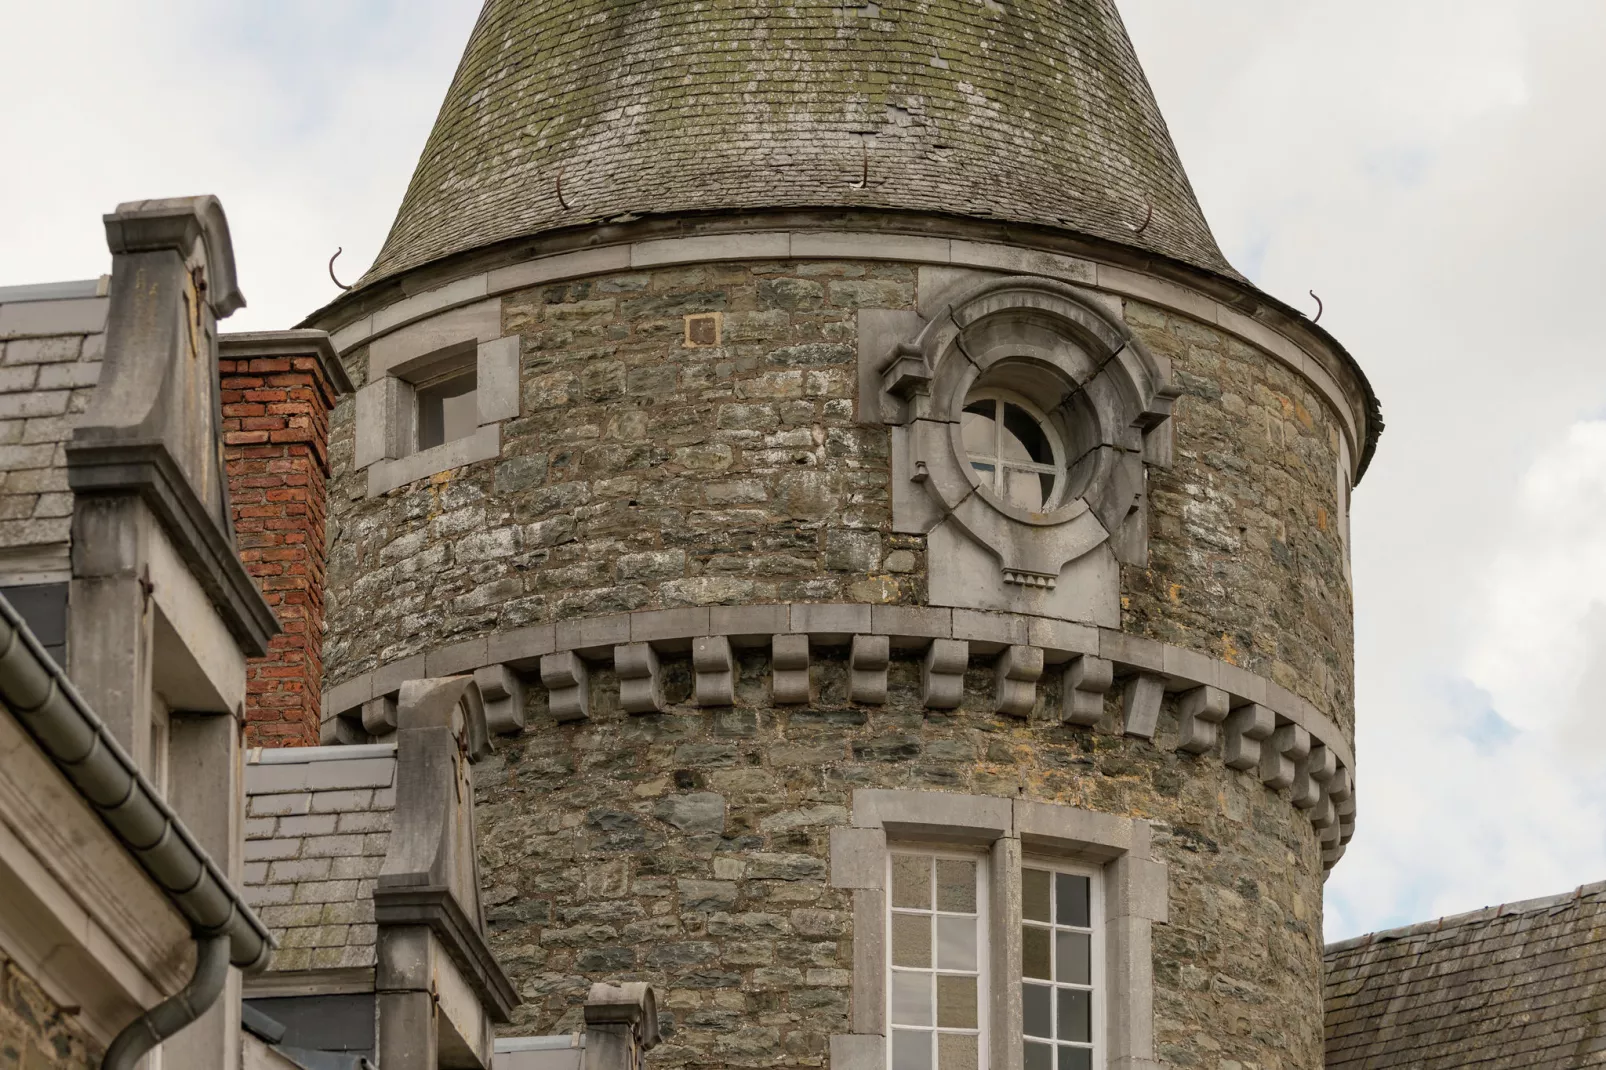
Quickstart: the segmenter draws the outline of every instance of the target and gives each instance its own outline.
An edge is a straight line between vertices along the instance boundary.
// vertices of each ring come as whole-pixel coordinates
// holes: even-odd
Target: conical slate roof
[[[924,211],[1051,226],[1147,249],[1209,270],[1232,273],[1206,225],[1113,0],[781,0],[487,0],[387,241],[363,284],[460,252],[561,227],[619,217],[722,209],[861,208]]]

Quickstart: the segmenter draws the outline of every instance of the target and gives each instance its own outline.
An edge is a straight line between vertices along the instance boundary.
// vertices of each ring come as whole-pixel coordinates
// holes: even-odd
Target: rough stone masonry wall
[[[342,402],[331,425],[333,542],[329,570],[328,671],[331,685],[421,650],[501,629],[628,609],[783,601],[922,602],[925,594],[923,539],[890,534],[888,433],[853,422],[858,307],[912,309],[918,269],[907,265],[808,261],[699,266],[603,276],[504,297],[504,329],[523,335],[524,416],[504,426],[503,457],[365,500],[363,473],[351,472],[353,404]],[[1304,380],[1274,359],[1212,327],[1129,300],[1128,326],[1154,350],[1170,358],[1182,395],[1176,409],[1176,463],[1151,471],[1150,566],[1123,573],[1123,628],[1260,671],[1314,703],[1348,731],[1352,724],[1350,603],[1338,526],[1336,418]],[[684,346],[683,314],[721,311],[725,344],[710,349]],[[367,350],[347,356],[347,368],[360,386]]]
[[[768,703],[768,657],[758,650],[742,655],[735,707],[710,711],[686,705],[691,684],[687,660],[666,662],[670,712],[640,717],[620,713],[612,672],[595,674],[589,722],[555,725],[539,691],[531,701],[531,726],[475,772],[483,877],[494,950],[525,998],[514,1028],[520,1033],[578,1029],[586,985],[596,980],[647,979],[662,994],[667,1040],[652,1056],[658,1067],[820,1066],[832,1033],[847,1032],[852,957],[851,894],[827,886],[829,829],[847,823],[851,792],[858,788],[912,788],[1050,800],[1154,821],[1156,858],[1170,867],[1170,923],[1154,927],[1156,1055],[1168,1066],[1316,1070],[1321,1064],[1321,865],[1312,829],[1303,815],[1251,774],[1230,771],[1216,757],[1179,754],[1175,713],[1168,707],[1154,742],[1124,738],[1115,702],[1094,731],[1054,723],[1058,678],[1045,681],[1031,722],[997,716],[993,710],[991,668],[974,660],[962,708],[946,713],[921,708],[917,661],[894,660],[885,708],[849,705],[844,658],[816,650],[812,706],[784,711]]]
[[[0,1070],[92,1070],[100,1065],[102,1053],[97,1044],[79,1025],[72,1009],[58,1006],[14,960],[0,956]]]

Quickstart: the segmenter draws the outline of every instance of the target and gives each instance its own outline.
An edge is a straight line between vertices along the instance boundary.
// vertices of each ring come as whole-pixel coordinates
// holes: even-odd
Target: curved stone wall
[[[368,499],[352,463],[353,404],[343,402],[332,421],[333,486],[327,672],[334,683],[435,646],[477,634],[600,613],[680,606],[806,601],[920,604],[924,602],[924,538],[892,533],[888,429],[856,422],[859,311],[915,312],[922,267],[866,261],[791,261],[691,265],[600,275],[509,292],[500,298],[501,329],[521,339],[523,415],[503,427],[501,456]],[[1347,448],[1340,416],[1304,376],[1220,328],[1131,298],[1122,303],[1127,326],[1155,353],[1170,359],[1177,389],[1172,466],[1150,469],[1149,563],[1122,571],[1122,628],[1250,668],[1302,695],[1347,729],[1352,723],[1351,622],[1339,470]],[[683,315],[720,312],[723,345],[691,349],[684,344]],[[365,382],[367,346],[346,354],[353,381]]]
[[[589,721],[557,726],[546,716],[544,694],[531,704],[532,727],[477,770],[476,783],[489,924],[498,956],[520,987],[519,1031],[559,1032],[576,1028],[587,982],[603,977],[651,980],[664,998],[669,1037],[652,1058],[657,1065],[817,1065],[832,1034],[847,1033],[853,958],[852,900],[827,880],[830,829],[847,823],[854,789],[892,787],[1032,798],[1147,819],[1154,825],[1153,855],[1169,868],[1169,923],[1153,928],[1155,1052],[1169,1066],[1214,1066],[1218,1060],[1313,1070],[1321,1065],[1321,862],[1309,821],[1253,774],[1227,770],[1216,757],[1179,754],[1175,703],[1167,701],[1154,743],[1122,737],[1116,700],[1097,730],[1057,724],[1058,678],[1045,678],[1031,721],[994,714],[991,671],[975,665],[966,676],[963,705],[949,712],[921,708],[918,659],[893,657],[885,707],[850,704],[846,657],[815,652],[815,699],[806,709],[778,709],[769,703],[769,659],[763,651],[739,652],[735,706],[711,710],[692,707],[690,661],[665,661],[668,712],[636,717],[621,712],[611,671],[595,673]]]
[[[1344,516],[1360,389],[1298,353],[1232,311],[1124,271],[1123,291],[1064,259],[1047,257],[1170,370],[1170,434],[1147,457],[1146,558],[1119,567],[1119,630],[1016,614],[926,609],[930,562],[924,535],[894,532],[893,430],[867,418],[861,352],[918,326],[957,276],[953,265],[877,259],[870,243],[859,254],[602,266],[608,250],[588,251],[590,269],[541,279],[539,265],[516,265],[409,312],[379,309],[348,329],[345,362],[359,387],[389,330],[429,331],[466,310],[495,308],[478,344],[517,339],[520,407],[493,428],[496,455],[386,491],[357,471],[353,404],[334,413],[326,715],[348,715],[412,677],[505,667],[525,677],[524,726],[476,776],[486,891],[498,954],[526,998],[519,1031],[573,1029],[588,982],[648,979],[665,995],[668,1042],[654,1057],[662,1065],[818,1065],[848,1024],[855,934],[850,895],[827,880],[831,828],[847,824],[856,788],[911,788],[1055,802],[1149,821],[1155,858],[1169,869],[1169,921],[1153,928],[1155,1058],[1173,1065],[1320,1066],[1321,879],[1353,829],[1350,611]],[[852,701],[847,641],[857,634],[891,639],[885,702]],[[933,641],[952,644],[964,669],[957,709],[931,709],[919,661]],[[813,689],[806,705],[782,706],[771,644],[780,635],[802,635]],[[627,644],[653,644],[656,677],[636,653],[627,676],[663,687],[660,712],[623,713],[616,667]],[[711,701],[688,654],[704,635],[735,647],[730,700]],[[1021,652],[1022,683],[1005,702],[994,659]],[[809,606],[864,617],[843,627],[799,623]],[[684,317],[717,313],[718,344],[701,344]],[[1257,761],[1274,726],[1290,760]],[[1116,683],[1065,689],[1102,670]],[[498,701],[521,700],[503,675]]]

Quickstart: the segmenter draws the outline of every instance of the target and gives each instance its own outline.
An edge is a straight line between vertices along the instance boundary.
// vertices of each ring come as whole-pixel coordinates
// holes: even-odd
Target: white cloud
[[[1595,0],[1233,0],[1122,0],[1123,11],[1204,206],[1227,253],[1269,291],[1305,309],[1314,288],[1328,305],[1323,320],[1369,370],[1390,422],[1374,467],[1355,497],[1359,835],[1328,885],[1328,936],[1335,937],[1513,898],[1546,894],[1606,876],[1601,652],[1606,636],[1606,370],[1597,311],[1606,276],[1606,146],[1597,106],[1606,96],[1606,7]],[[335,295],[324,264],[338,245],[347,282],[376,255],[478,9],[477,0],[287,0],[264,6],[181,0],[61,0],[48,4],[0,0],[0,196],[9,207],[0,235],[0,284],[83,277],[106,270],[99,214],[130,197],[218,192],[231,216],[249,306],[228,328],[285,328]]]

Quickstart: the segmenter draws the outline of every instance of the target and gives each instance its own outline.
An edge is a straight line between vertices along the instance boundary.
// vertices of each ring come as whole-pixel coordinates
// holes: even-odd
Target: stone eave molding
[[[1216,327],[1265,352],[1304,378],[1338,412],[1347,437],[1355,484],[1365,474],[1383,427],[1380,404],[1361,368],[1340,343],[1301,312],[1239,280],[1111,244],[1057,232],[938,217],[865,212],[793,213],[674,219],[594,226],[501,244],[428,265],[345,296],[309,316],[303,325],[329,328],[335,349],[343,354],[406,325],[450,309],[528,287],[600,273],[716,261],[795,259],[870,259],[1039,275],[1142,301]]]
[[[999,657],[999,671],[1013,656],[1026,655],[1065,674],[1064,723],[1091,725],[1102,719],[1105,693],[1121,691],[1124,734],[1153,740],[1164,694],[1179,695],[1180,750],[1201,755],[1219,747],[1224,765],[1256,773],[1271,790],[1289,790],[1293,805],[1309,813],[1329,869],[1343,854],[1354,829],[1354,754],[1347,738],[1315,704],[1258,674],[1199,652],[1111,629],[1023,615],[936,607],[798,603],[733,607],[692,607],[605,615],[523,628],[436,647],[383,665],[328,689],[322,698],[326,743],[339,740],[339,726],[365,707],[398,692],[405,682],[473,672],[495,666],[531,675],[554,693],[571,691],[561,720],[584,720],[585,662],[614,663],[631,644],[646,644],[658,654],[684,655],[696,649],[773,647],[778,639],[803,635],[811,645],[840,648],[858,645],[863,637],[885,636],[891,649],[924,653],[926,704],[931,709],[955,706],[964,665],[972,656]],[[694,659],[700,705],[719,705],[699,697],[726,693]],[[1088,691],[1098,710],[1090,719],[1076,715],[1072,692]],[[1023,704],[1019,695],[999,707],[1000,715],[1015,716]],[[1036,690],[1038,678],[1029,674],[1012,688]],[[959,656],[957,671],[933,662]]]

